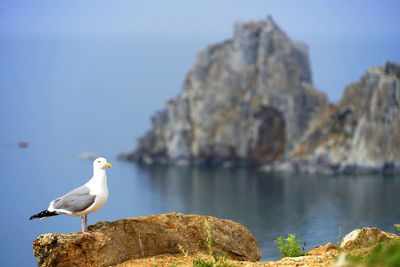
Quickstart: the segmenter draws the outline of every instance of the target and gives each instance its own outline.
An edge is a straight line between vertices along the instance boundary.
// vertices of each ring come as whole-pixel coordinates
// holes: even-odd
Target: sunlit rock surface
[[[392,233],[387,233],[377,228],[363,228],[354,230],[344,237],[341,246],[343,249],[350,250],[372,247],[380,243],[384,242],[388,242],[393,239],[399,239],[400,236]]]
[[[170,213],[143,217],[122,219],[114,222],[100,222],[89,227],[89,230],[94,230],[93,237],[80,233],[58,234],[52,233],[39,236],[33,243],[34,253],[39,266],[109,266],[119,264],[129,260],[164,254],[172,254],[181,253],[179,245],[190,254],[197,253],[201,251],[208,251],[207,228],[205,221],[207,221],[211,230],[212,246],[214,252],[225,254],[228,258],[237,260],[258,261],[262,256],[257,242],[249,230],[241,224],[228,220],[224,220],[209,216],[191,215],[186,215],[178,213]]]

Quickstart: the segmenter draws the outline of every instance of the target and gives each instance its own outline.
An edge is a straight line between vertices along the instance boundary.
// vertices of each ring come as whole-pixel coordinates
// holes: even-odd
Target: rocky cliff
[[[168,101],[164,110],[156,113],[152,118],[152,129],[139,139],[136,150],[122,158],[150,162],[156,161],[165,162],[173,162],[219,164],[228,164],[249,163],[262,164],[282,160],[300,139],[315,115],[327,105],[325,95],[313,89],[307,45],[293,41],[276,25],[272,18],[262,21],[245,23],[235,22],[233,39],[211,46],[198,54],[194,65],[187,75],[181,92],[176,99]]]
[[[382,66],[372,68],[366,71],[359,82],[348,85],[342,98],[337,106],[329,105],[320,116],[310,127],[301,141],[296,147],[292,157],[309,170],[323,170],[337,172],[400,172],[400,66],[386,61]]]
[[[168,101],[164,110],[157,113],[152,117],[152,129],[145,135],[139,139],[136,150],[122,158],[150,163],[156,161],[160,162],[222,164],[228,165],[245,163],[265,165],[265,170],[343,172],[400,172],[400,117],[399,113],[400,93],[400,66],[386,61],[382,66],[369,69],[359,82],[350,84],[345,90],[344,96],[337,105],[329,104],[324,94],[313,89],[308,53],[306,45],[292,40],[270,19],[264,21],[235,24],[233,39],[211,46],[198,54],[194,66],[185,79],[182,91],[176,99]]]

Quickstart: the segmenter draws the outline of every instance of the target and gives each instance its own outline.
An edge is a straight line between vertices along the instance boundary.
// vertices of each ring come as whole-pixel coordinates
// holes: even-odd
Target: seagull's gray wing
[[[63,196],[53,201],[53,206],[56,210],[60,209],[69,211],[73,213],[79,212],[83,211],[93,204],[95,200],[96,195],[91,195],[90,192],[89,188],[85,186],[81,186],[81,187],[75,189]]]

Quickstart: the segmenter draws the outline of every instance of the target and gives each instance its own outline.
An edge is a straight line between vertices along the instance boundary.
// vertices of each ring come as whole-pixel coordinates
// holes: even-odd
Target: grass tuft
[[[184,247],[179,244],[178,243],[178,248],[183,255],[184,253],[184,257],[187,258],[189,253],[188,250],[184,249]]]
[[[294,234],[289,234],[288,237],[284,238],[282,237],[278,237],[274,242],[279,244],[278,249],[281,253],[282,254],[281,259],[285,257],[296,257],[303,256],[307,255],[307,252],[305,252],[305,245],[301,245],[301,241],[300,240],[296,240],[296,235]]]
[[[207,234],[207,238],[206,238],[208,249],[208,254],[211,255],[212,255],[212,230],[210,225],[207,219],[205,219],[205,223]]]
[[[339,233],[338,233],[336,245],[337,245],[339,248],[342,242],[343,242],[343,238],[341,228],[341,226],[339,226]]]

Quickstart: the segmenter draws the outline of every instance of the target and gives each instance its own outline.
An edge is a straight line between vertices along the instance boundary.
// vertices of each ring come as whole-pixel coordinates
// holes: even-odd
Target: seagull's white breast
[[[95,199],[94,203],[85,211],[85,214],[88,214],[96,211],[102,207],[104,205],[108,198],[108,189],[106,185],[105,187],[98,191],[92,191],[91,189],[91,194],[96,196]]]
[[[89,214],[98,210],[104,205],[108,198],[108,194],[107,179],[106,175],[105,170],[103,172],[99,173],[95,173],[92,179],[86,183],[86,185],[89,189],[90,190],[90,194],[95,196],[95,200],[94,203],[85,210],[81,212],[73,214],[75,215],[73,216],[80,216]]]

